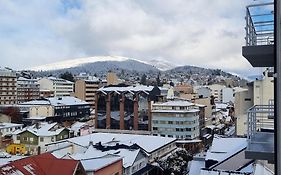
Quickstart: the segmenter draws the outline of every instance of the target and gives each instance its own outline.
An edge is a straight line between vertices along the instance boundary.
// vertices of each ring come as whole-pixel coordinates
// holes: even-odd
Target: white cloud
[[[8,66],[16,68],[25,68],[57,61],[85,56],[108,55],[117,55],[146,60],[160,57],[181,64],[187,64],[236,71],[243,71],[251,67],[242,56],[241,47],[244,43],[245,7],[251,0],[196,0],[192,1],[180,0],[167,1],[159,0],[124,0],[120,1],[112,0],[88,0],[74,1],[70,0],[70,4],[80,2],[78,6],[63,5],[66,1],[47,0],[17,1],[10,1],[0,0],[0,38],[0,49],[1,66]]]

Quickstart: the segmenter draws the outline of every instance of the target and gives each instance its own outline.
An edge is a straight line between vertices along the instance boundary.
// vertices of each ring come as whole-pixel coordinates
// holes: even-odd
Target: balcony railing
[[[246,32],[246,36],[245,38],[246,42],[246,46],[261,45],[269,45],[274,44],[274,7],[273,3],[264,3],[262,4],[258,4],[250,5],[246,7],[246,18],[245,16],[246,22],[246,26],[245,28]]]
[[[247,136],[248,142],[248,146],[246,151],[246,155],[248,158],[266,160],[273,161],[274,145],[273,141],[274,135],[274,106],[272,101],[270,99],[269,105],[256,105],[249,109],[248,112],[248,118],[247,122],[248,132]]]

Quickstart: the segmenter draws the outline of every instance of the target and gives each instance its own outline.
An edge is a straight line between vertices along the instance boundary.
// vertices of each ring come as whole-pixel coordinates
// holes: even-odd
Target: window
[[[32,143],[34,139],[31,137],[30,140]]]
[[[26,141],[28,140],[27,137],[23,137],[23,140]]]
[[[20,140],[20,136],[18,134],[17,139],[18,140]]]
[[[40,137],[40,142],[44,142],[44,138],[42,137]]]
[[[168,124],[173,124],[173,121],[168,121]]]

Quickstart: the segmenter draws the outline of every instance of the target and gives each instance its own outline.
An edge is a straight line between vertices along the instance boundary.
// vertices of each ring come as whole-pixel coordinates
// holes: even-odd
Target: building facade
[[[17,102],[17,83],[16,72],[13,71],[8,69],[1,69],[0,67],[0,105],[11,104],[16,104]]]
[[[17,80],[17,99],[18,103],[20,103],[28,101],[35,100],[40,98],[40,94],[39,92],[40,86],[36,79],[28,79],[23,77],[19,77]]]
[[[77,80],[75,83],[75,90],[74,95],[75,97],[85,101],[92,105],[91,106],[93,109],[95,106],[95,98],[96,92],[99,88],[100,87],[100,83],[99,80]]]
[[[54,91],[54,96],[70,96],[74,89],[74,83],[64,79],[53,77],[47,77],[43,78],[38,81],[40,85],[40,91],[43,90],[47,90]]]
[[[193,139],[199,137],[199,130],[200,132],[199,123],[199,114],[200,110],[195,104],[185,101],[169,101],[164,103],[156,103],[152,105],[152,132],[157,135],[166,137],[170,137],[182,139]]]
[[[159,96],[161,95],[160,89],[158,87],[148,86],[120,86],[110,86],[104,87],[99,89],[96,94],[95,113],[95,122],[96,128],[111,129],[132,130],[151,130],[151,105],[152,101],[157,101]]]

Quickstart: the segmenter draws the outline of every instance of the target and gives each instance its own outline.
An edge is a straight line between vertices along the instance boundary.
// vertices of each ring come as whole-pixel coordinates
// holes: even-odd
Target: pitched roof
[[[73,175],[77,168],[80,162],[76,160],[64,159],[58,159],[50,153],[45,153],[43,154],[26,158],[15,161],[0,167],[0,174],[3,175],[23,175],[21,174],[28,175],[47,175],[45,174],[52,175],[62,174],[67,175]]]

